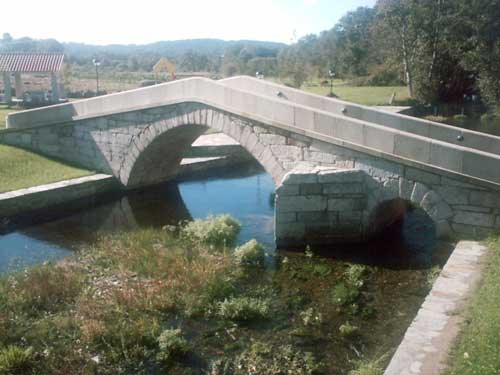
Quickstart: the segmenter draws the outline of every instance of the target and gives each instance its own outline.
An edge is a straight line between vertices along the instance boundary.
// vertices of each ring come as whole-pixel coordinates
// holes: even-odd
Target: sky
[[[307,34],[314,33],[329,29],[347,12],[361,6],[373,6],[376,0],[207,0],[120,0],[86,0],[82,1],[60,0],[22,0],[22,2],[6,1],[2,6],[2,15],[0,25],[0,35],[7,32],[15,38],[26,36],[37,39],[53,38],[63,42],[80,42],[90,44],[142,44],[165,40],[204,38],[215,38],[227,40],[251,39],[289,43]]]

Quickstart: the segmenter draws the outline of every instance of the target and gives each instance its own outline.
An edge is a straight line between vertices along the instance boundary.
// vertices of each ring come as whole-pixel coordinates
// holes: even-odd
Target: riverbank
[[[95,172],[66,164],[54,159],[50,158],[22,149],[4,145],[0,145],[0,193],[25,188],[91,175]]]
[[[152,374],[168,371],[177,374],[199,374],[201,370],[214,374],[248,374],[254,369],[264,375],[286,370],[294,374],[347,373],[370,361],[380,372],[387,360],[386,354],[397,345],[428,291],[432,268],[426,267],[412,269],[355,264],[340,257],[322,257],[309,250],[304,253],[284,253],[264,256],[262,248],[253,241],[233,251],[231,245],[240,226],[228,217],[196,221],[181,227],[168,226],[161,229],[146,229],[125,233],[101,236],[95,244],[81,247],[76,256],[55,264],[48,264],[4,277],[0,280],[0,348],[0,367],[47,374],[88,373],[114,374],[118,372]]]

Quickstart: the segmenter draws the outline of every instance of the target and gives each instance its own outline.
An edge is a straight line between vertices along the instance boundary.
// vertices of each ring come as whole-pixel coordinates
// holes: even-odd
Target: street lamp
[[[333,97],[333,79],[335,75],[335,73],[330,69],[328,73],[330,78],[330,95],[328,96]]]
[[[92,61],[95,67],[96,71],[96,96],[100,95],[99,94],[99,78],[98,67],[100,66],[101,62],[97,59],[93,59]]]

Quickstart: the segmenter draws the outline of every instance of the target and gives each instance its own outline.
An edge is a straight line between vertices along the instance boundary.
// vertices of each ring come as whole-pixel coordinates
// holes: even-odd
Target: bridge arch
[[[159,119],[150,122],[132,137],[128,151],[121,163],[118,173],[119,178],[124,186],[131,188],[158,183],[175,176],[183,156],[193,142],[209,128],[220,131],[237,141],[247,152],[255,158],[272,177],[276,185],[280,183],[286,171],[282,162],[276,157],[268,146],[261,141],[260,133],[264,130],[262,126],[223,111],[194,103],[178,105]]]
[[[368,192],[367,203],[365,214],[365,229],[368,237],[381,233],[386,228],[403,221],[407,212],[416,209],[420,210],[432,221],[435,237],[440,238],[448,236],[451,232],[450,220],[453,216],[453,212],[451,208],[444,198],[436,191],[421,183],[410,180],[400,178],[395,180],[389,180],[382,183],[375,184],[375,188]],[[374,184],[369,182],[368,186],[374,186]],[[371,180],[370,175],[366,179]]]

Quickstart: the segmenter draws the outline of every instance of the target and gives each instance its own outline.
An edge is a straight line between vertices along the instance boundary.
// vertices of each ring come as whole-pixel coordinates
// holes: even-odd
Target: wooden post
[[[5,72],[3,73],[4,93],[4,100],[9,104],[11,103],[12,99],[12,94],[10,76],[10,72]]]
[[[16,72],[14,75],[15,81],[15,86],[16,98],[18,99],[22,99],[24,90],[23,91],[23,86],[21,78],[21,74],[20,72]]]

